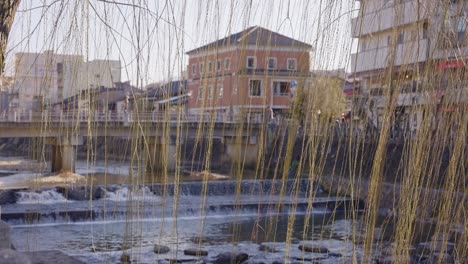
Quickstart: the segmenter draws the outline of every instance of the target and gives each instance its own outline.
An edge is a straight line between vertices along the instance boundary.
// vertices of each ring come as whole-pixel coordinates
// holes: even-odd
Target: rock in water
[[[292,244],[299,244],[300,242],[300,240],[296,238],[292,238],[290,242]]]
[[[259,250],[262,251],[273,253],[277,252],[277,250],[272,246],[264,244],[262,244],[259,246]]]
[[[0,193],[0,205],[8,204],[12,204],[16,202],[16,198],[15,191],[13,190],[1,190]]]
[[[124,253],[123,253],[120,258],[120,263],[123,264],[131,264],[131,260],[130,256]]]
[[[220,254],[216,257],[215,264],[240,264],[248,260],[249,256],[245,253],[226,252],[221,254]]]
[[[154,253],[159,254],[164,254],[169,252],[170,250],[170,248],[166,246],[162,245],[160,245],[156,244],[154,247]]]
[[[330,252],[328,255],[328,257],[333,257],[338,258],[342,257],[342,254],[340,253],[336,253]]]
[[[0,249],[7,249],[11,248],[11,227],[6,223],[0,220]]]
[[[32,264],[31,260],[25,255],[19,252],[15,251],[11,249],[2,249],[4,250],[0,250],[0,264]]]
[[[208,255],[208,251],[201,249],[185,249],[184,252],[185,255],[196,256],[206,256]]]
[[[323,247],[317,247],[312,245],[302,244],[304,245],[299,245],[299,250],[307,252],[316,253],[326,254],[330,252],[329,251],[327,248]]]

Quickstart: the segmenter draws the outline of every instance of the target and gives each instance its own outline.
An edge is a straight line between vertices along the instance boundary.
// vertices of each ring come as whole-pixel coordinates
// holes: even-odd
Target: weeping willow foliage
[[[232,179],[236,181],[236,203],[240,203],[241,182],[248,176],[253,180],[272,179],[282,182],[275,210],[280,211],[282,198],[297,199],[302,179],[307,179],[310,191],[320,183],[332,196],[343,195],[366,201],[363,214],[351,209],[344,217],[352,222],[352,232],[346,239],[354,244],[352,263],[370,263],[377,252],[389,247],[396,263],[408,263],[418,241],[432,241],[430,252],[440,251],[450,243],[454,243],[452,258],[462,263],[467,260],[467,152],[468,98],[466,66],[466,33],[461,35],[456,26],[466,27],[466,1],[402,1],[394,6],[391,1],[282,1],[157,1],[45,1],[42,6],[35,2],[23,0],[16,15],[17,22],[9,48],[4,48],[5,31],[1,31],[0,48],[10,57],[19,47],[27,51],[53,50],[73,54],[83,54],[85,61],[100,56],[111,58],[117,54],[122,61],[122,73],[138,88],[160,79],[165,81],[182,80],[187,70],[187,47],[195,48],[240,31],[255,23],[311,44],[313,48],[310,64],[313,69],[347,68],[351,79],[361,80],[360,92],[346,97],[342,92],[344,80],[330,76],[312,75],[298,83],[298,90],[291,102],[290,109],[272,132],[269,128],[271,111],[266,107],[260,111],[263,121],[259,123],[247,118],[252,113],[244,112],[239,118],[243,121],[232,124],[222,123],[223,129],[237,131],[230,143],[237,146],[231,160],[225,164]],[[189,135],[186,124],[188,114],[184,107],[172,107],[168,104],[158,114],[159,122],[149,122],[151,105],[148,97],[135,100],[127,143],[116,147],[112,136],[96,137],[96,131],[103,126],[110,131],[115,128],[111,118],[96,120],[108,98],[98,102],[92,100],[92,90],[88,88],[79,96],[90,104],[79,107],[75,113],[85,112],[87,117],[82,123],[77,115],[63,121],[62,135],[75,136],[84,126],[86,133],[86,160],[91,169],[99,158],[107,162],[112,157],[131,164],[127,182],[135,192],[149,183],[175,184],[170,239],[177,241],[177,225],[180,190],[179,185],[184,179],[182,164],[189,164],[191,172],[200,171],[203,185],[200,207],[200,218],[194,226],[199,232],[198,246],[202,246],[206,218],[207,190],[217,146],[215,142],[220,116],[213,111],[195,117],[196,133]],[[140,232],[141,209],[138,201],[129,197],[127,209],[127,223],[122,249],[139,254],[131,235]],[[256,226],[252,227],[252,240],[257,241],[261,232],[268,240],[275,240],[277,223],[273,218],[263,227],[259,209]],[[301,239],[309,240],[315,227],[330,223],[310,223],[316,193],[311,191]],[[372,8],[385,9],[393,24],[383,35],[363,33],[366,29],[385,22],[386,17],[370,12]],[[246,158],[252,150],[245,146],[245,133],[257,133],[257,159],[255,164],[246,164]],[[47,162],[46,141],[37,139],[30,144],[36,159]],[[293,212],[288,217],[285,261],[289,254],[296,216]],[[409,20],[405,3],[413,4],[418,22],[407,24],[398,22]],[[346,100],[352,101],[351,120],[341,122]],[[45,134],[53,121],[44,113],[39,131]],[[443,60],[462,60],[460,67],[441,69]],[[208,77],[200,81],[207,98],[211,84]],[[359,71],[360,62],[373,66],[377,70]],[[292,178],[296,186],[287,194],[285,183]],[[160,232],[155,232],[155,241],[160,241],[166,223],[162,222]],[[214,106],[209,100],[202,100],[202,109],[207,110]],[[232,230],[232,242],[239,242],[237,227]],[[87,76],[83,76],[84,88],[94,81]],[[103,182],[112,184],[112,177],[105,172]],[[436,262],[444,263],[448,260],[440,253]],[[462,232],[455,235],[452,231],[456,226],[464,228]],[[356,54],[365,59],[349,60],[351,53]],[[382,239],[382,231],[391,232],[390,238]],[[154,130],[161,131],[161,137],[150,136]],[[460,23],[450,19],[464,14]],[[186,144],[189,137],[196,138],[191,146]],[[223,48],[222,44],[213,47],[217,53]],[[6,22],[2,11],[0,26]],[[168,99],[172,96],[167,92],[162,99]],[[357,253],[357,248],[363,248],[362,256]],[[93,186],[94,182],[89,178],[86,184]],[[221,92],[214,87],[214,97]],[[388,210],[382,218],[382,207]],[[319,239],[328,239],[324,232]]]

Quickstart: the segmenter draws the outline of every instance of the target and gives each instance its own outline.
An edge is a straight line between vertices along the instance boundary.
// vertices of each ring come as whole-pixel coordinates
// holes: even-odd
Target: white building
[[[352,37],[358,39],[358,52],[351,55],[351,69],[353,76],[362,80],[363,96],[367,98],[366,106],[360,106],[375,127],[379,127],[382,121],[382,114],[389,105],[388,99],[390,94],[395,94],[395,123],[401,128],[413,131],[418,128],[422,117],[421,106],[432,104],[439,104],[443,95],[446,100],[452,100],[454,104],[466,104],[468,97],[467,87],[463,83],[466,62],[468,55],[468,44],[466,32],[468,7],[467,0],[453,0],[449,1],[431,0],[360,0],[360,15],[352,20]]]
[[[19,53],[15,54],[15,67],[14,84],[10,92],[10,109],[15,110],[37,110],[47,105],[62,101],[63,99],[74,95],[87,88],[100,87],[113,87],[113,82],[121,82],[120,61],[110,61],[100,60],[85,62],[81,55],[71,55],[57,54],[52,51],[46,51],[43,53]]]

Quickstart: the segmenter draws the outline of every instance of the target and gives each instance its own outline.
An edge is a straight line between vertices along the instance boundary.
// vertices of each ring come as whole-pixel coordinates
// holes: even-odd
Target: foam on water
[[[135,192],[127,187],[123,187],[118,189],[114,191],[111,191],[105,190],[105,194],[104,199],[110,200],[113,201],[119,201],[121,202],[129,200],[131,196],[132,201],[133,200],[148,201],[152,201],[159,200],[160,197],[155,195],[154,194],[147,186],[140,188],[139,190]]]
[[[61,203],[70,202],[60,193],[53,189],[54,190],[46,190],[38,192],[22,191],[20,191],[16,193],[17,199],[16,203],[19,204],[48,204]]]

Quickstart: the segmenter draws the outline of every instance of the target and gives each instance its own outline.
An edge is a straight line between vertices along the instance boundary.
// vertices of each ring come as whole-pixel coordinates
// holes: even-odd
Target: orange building
[[[260,27],[256,26],[206,45],[187,52],[189,56],[188,73],[188,91],[191,96],[188,103],[188,109],[190,113],[199,113],[215,111],[226,116],[240,116],[244,114],[249,115],[253,113],[260,117],[265,114],[288,112],[294,90],[303,86],[310,74],[310,54],[312,49],[311,45],[304,43]]]

